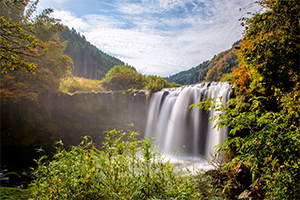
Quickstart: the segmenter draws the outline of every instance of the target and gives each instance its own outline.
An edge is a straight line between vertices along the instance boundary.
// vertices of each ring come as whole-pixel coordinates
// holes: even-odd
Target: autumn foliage
[[[299,182],[300,170],[299,166],[300,160],[299,154],[300,138],[300,119],[299,115],[300,109],[299,59],[300,39],[299,33],[300,27],[300,19],[299,2],[294,0],[265,0],[256,2],[264,8],[260,12],[255,13],[248,19],[244,18],[242,24],[246,28],[239,52],[240,65],[233,72],[233,79],[235,98],[231,98],[226,106],[216,106],[216,110],[223,114],[215,116],[219,128],[230,127],[230,136],[223,145],[219,147],[219,151],[234,153],[233,159],[222,168],[228,175],[222,191],[232,198],[237,198],[239,194],[243,192],[246,199],[299,199]],[[248,166],[251,179],[250,183],[244,185],[237,177],[237,169],[241,164]],[[205,103],[211,108],[211,100]]]

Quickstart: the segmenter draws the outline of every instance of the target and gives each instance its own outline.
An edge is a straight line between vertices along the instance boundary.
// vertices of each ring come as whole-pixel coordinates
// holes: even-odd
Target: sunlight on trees
[[[246,19],[244,24],[246,31],[240,48],[240,66],[234,70],[234,84],[235,98],[230,99],[229,103],[225,106],[214,104],[209,99],[205,104],[201,104],[197,106],[209,108],[214,107],[222,114],[213,117],[218,120],[216,127],[230,127],[230,136],[226,141],[224,145],[219,147],[220,152],[234,152],[233,159],[223,169],[228,175],[228,179],[222,190],[230,196],[240,188],[240,183],[235,177],[235,171],[240,162],[250,166],[252,179],[251,184],[247,186],[247,198],[288,199],[299,199],[299,172],[300,120],[299,116],[300,106],[299,61],[299,39],[300,21],[299,2],[292,0],[265,0],[258,2],[265,11],[261,13],[254,13],[250,19]]]

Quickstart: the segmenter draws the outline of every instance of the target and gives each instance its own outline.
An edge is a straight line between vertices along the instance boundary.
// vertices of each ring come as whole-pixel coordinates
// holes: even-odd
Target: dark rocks
[[[0,178],[0,186],[3,187],[16,187],[24,189],[28,188],[28,186],[34,179],[35,178],[31,175],[32,173],[32,171],[27,169],[19,171],[12,171],[10,172],[6,169],[2,170],[1,169]]]
[[[236,182],[239,188],[243,189],[241,190],[250,189],[251,181],[251,177],[250,168],[249,166],[244,164],[245,163],[240,163],[234,173],[234,176],[236,180]]]

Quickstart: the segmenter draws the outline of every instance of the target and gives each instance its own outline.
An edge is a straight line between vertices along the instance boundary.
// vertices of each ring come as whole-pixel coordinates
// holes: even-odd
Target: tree
[[[64,26],[58,23],[56,19],[49,17],[53,9],[45,9],[38,16],[33,16],[34,11],[35,12],[38,0],[28,5],[29,1],[23,1],[19,0],[7,1],[1,0],[1,8],[3,12],[1,28],[0,49],[1,47],[1,65],[2,69],[1,80],[1,99],[5,103],[7,99],[15,102],[19,101],[23,98],[37,101],[40,94],[44,93],[57,91],[59,87],[59,81],[66,72],[73,69],[73,61],[67,56],[62,54],[67,45],[67,42],[61,43],[57,34],[58,31],[62,31]],[[38,48],[42,48],[42,51],[47,50],[42,56]],[[17,13],[10,13],[15,10]],[[9,17],[8,21],[5,17]],[[25,70],[17,70],[22,68]],[[13,20],[11,17],[15,17]]]
[[[28,20],[29,16],[22,17],[22,15],[26,5],[28,5],[29,0],[13,0],[9,1],[5,0],[1,0],[1,13],[4,13],[0,17],[0,49],[1,69],[1,73],[7,73],[8,70],[12,71],[17,70],[21,68],[31,73],[35,71],[37,67],[36,63],[30,62],[27,58],[39,58],[40,54],[39,49],[46,50],[43,42],[40,42],[34,35],[38,32],[33,29],[33,24],[25,22]],[[33,9],[34,9],[36,5],[37,0],[27,9],[28,16]],[[16,19],[11,19],[12,15],[14,15]]]
[[[136,89],[142,89],[145,85],[145,76],[137,72],[135,68],[127,65],[117,65],[108,71],[105,77],[102,81],[102,85],[105,89],[110,90],[117,90]]]
[[[244,91],[251,93],[270,94],[274,92],[275,88],[280,88],[285,91],[290,91],[298,81],[299,75],[299,60],[300,38],[299,33],[300,27],[299,2],[294,0],[265,0],[257,2],[262,6],[264,12],[255,14],[250,18],[245,20],[242,24],[246,30],[243,40],[240,53],[241,62],[243,63],[240,67],[241,69],[236,72],[238,80],[244,77],[238,74],[246,72],[248,75],[248,81],[241,81],[237,84],[242,88],[248,88]]]
[[[299,199],[300,152],[300,98],[299,67],[299,42],[300,18],[299,3],[293,0],[264,0],[256,2],[262,6],[264,12],[253,14],[251,18],[245,20],[242,24],[245,28],[245,34],[241,44],[240,55],[241,64],[234,71],[234,83],[235,98],[231,98],[226,106],[224,105],[211,104],[212,99],[207,101],[202,107],[215,107],[219,114],[214,117],[217,121],[217,128],[230,127],[230,136],[223,145],[219,147],[219,152],[230,152],[234,155],[230,162],[225,165],[224,169],[229,174],[227,182],[224,187],[224,192],[230,194],[234,191],[243,192],[246,187],[249,191],[246,198],[263,199]],[[249,184],[242,186],[236,175],[236,168],[242,163],[249,166],[251,180]]]

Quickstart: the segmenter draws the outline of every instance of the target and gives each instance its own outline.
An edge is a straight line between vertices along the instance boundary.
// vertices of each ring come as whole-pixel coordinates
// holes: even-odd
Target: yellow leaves
[[[263,77],[259,77],[259,81],[262,81],[263,79]]]
[[[90,174],[86,174],[86,178],[87,180],[90,179],[91,175]]]

